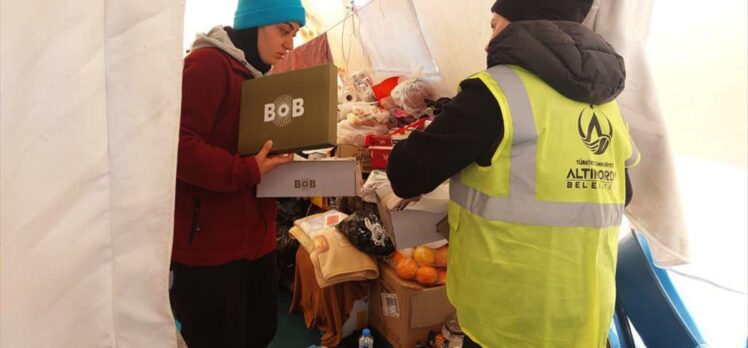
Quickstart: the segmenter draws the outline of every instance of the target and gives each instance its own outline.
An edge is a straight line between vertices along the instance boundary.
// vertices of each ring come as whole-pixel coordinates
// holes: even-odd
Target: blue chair
[[[627,316],[621,312],[622,308],[617,304],[613,319],[608,336],[608,341],[611,348],[635,348],[635,344],[631,333]]]
[[[620,241],[619,247],[616,280],[617,285],[617,296],[623,311],[636,329],[645,345],[649,348],[683,348],[706,347],[706,344],[695,323],[679,296],[666,271],[655,266],[647,244],[643,237],[634,231]],[[625,318],[618,318],[622,322]]]

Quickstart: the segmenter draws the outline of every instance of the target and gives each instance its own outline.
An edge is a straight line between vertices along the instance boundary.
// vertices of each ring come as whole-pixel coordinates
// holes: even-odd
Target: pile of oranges
[[[411,255],[400,251],[395,251],[391,256],[391,262],[397,273],[402,279],[411,280],[415,279],[418,283],[424,286],[429,286],[442,285],[446,284],[446,271],[448,250],[448,246],[446,245],[436,249],[432,249],[425,246],[419,246],[414,249]]]

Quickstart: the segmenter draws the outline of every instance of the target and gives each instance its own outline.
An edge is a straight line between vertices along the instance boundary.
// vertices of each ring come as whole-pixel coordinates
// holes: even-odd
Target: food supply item
[[[396,273],[403,279],[410,280],[408,279],[413,279],[416,275],[417,270],[418,266],[415,261],[411,258],[403,257],[400,261],[396,263],[395,268]]]
[[[421,246],[419,246],[414,249],[413,256],[414,260],[421,266],[434,266],[434,253],[433,249]]]
[[[437,283],[438,279],[438,273],[436,269],[432,267],[426,266],[419,266],[416,272],[416,281],[420,284],[426,286],[431,286]]]

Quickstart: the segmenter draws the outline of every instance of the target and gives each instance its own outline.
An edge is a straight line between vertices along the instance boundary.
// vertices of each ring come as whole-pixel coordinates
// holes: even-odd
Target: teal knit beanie
[[[300,0],[239,0],[235,16],[233,28],[237,30],[286,22],[296,22],[301,26],[305,26],[305,11]]]

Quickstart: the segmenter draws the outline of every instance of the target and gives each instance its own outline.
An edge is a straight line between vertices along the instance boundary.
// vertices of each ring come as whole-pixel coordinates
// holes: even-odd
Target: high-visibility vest
[[[625,200],[625,168],[637,164],[639,156],[615,102],[593,106],[566,98],[533,74],[517,66],[496,66],[475,75],[486,85],[498,102],[503,115],[504,135],[488,167],[471,164],[451,179],[449,208],[450,248],[447,278],[447,294],[457,310],[460,326],[474,341],[485,347],[555,347],[572,348],[604,347],[614,311],[615,293],[615,272],[618,236]]]

